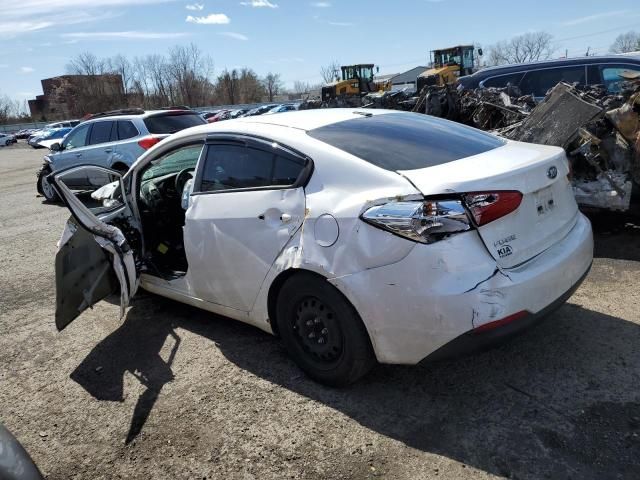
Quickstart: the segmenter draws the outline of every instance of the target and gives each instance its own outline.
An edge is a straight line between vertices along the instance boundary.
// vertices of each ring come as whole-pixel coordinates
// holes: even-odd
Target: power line
[[[558,39],[557,41],[564,41],[577,39],[589,37],[611,32],[623,29],[635,27],[640,26],[640,23],[634,23],[625,26],[621,26],[610,29],[597,32],[570,37]]]

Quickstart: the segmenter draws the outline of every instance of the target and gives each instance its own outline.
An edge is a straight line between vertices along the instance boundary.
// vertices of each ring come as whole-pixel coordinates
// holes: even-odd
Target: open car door
[[[53,173],[47,178],[73,215],[68,221],[59,243],[55,261],[56,281],[56,310],[55,319],[58,330],[62,330],[85,310],[106,297],[119,292],[122,317],[131,297],[135,294],[139,280],[134,254],[122,231],[108,222],[115,220],[120,224],[132,222],[133,217],[126,199],[127,190],[121,174],[115,171],[95,166],[80,166]]]

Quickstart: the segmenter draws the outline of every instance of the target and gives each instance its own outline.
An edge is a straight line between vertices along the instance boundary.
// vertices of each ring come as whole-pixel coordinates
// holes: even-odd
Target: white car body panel
[[[365,322],[372,338],[377,359],[383,363],[414,364],[455,338],[477,327],[523,310],[536,314],[571,288],[589,269],[593,252],[593,241],[589,221],[580,213],[577,223],[565,238],[543,253],[515,269],[507,270],[495,269],[495,261],[488,254],[473,231],[458,235],[432,245],[419,245],[401,262],[388,266],[330,280],[357,308]],[[450,247],[456,248],[456,255],[452,256]],[[434,284],[432,278],[438,275],[438,282]],[[366,294],[372,291],[378,292],[375,296]],[[440,244],[435,252],[431,247]]]
[[[196,297],[243,311],[250,311],[264,279],[274,261],[304,220],[305,202],[304,188],[250,191],[194,195],[186,213],[184,236],[188,264],[199,266],[188,270],[189,283]]]
[[[401,172],[426,195],[450,192],[468,192],[494,190],[517,190],[524,194],[522,202],[516,211],[478,229],[489,250],[501,267],[512,267],[528,259],[552,245],[565,236],[575,223],[579,211],[567,175],[569,171],[565,153],[561,148],[509,141],[505,146],[480,154],[429,168]],[[509,255],[502,257],[498,254],[505,239],[510,239],[508,243],[511,248]],[[550,179],[546,172],[551,168],[555,168],[555,176]]]

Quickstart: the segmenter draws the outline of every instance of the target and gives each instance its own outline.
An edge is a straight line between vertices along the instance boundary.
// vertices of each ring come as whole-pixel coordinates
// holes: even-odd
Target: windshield
[[[195,169],[200,153],[203,147],[202,144],[195,144],[171,152],[151,162],[151,163],[144,172],[142,176],[142,182],[167,175],[176,173],[188,168]]]
[[[412,113],[391,113],[358,118],[335,123],[308,131],[308,135],[358,157],[363,160],[390,171],[418,169],[442,164],[482,153],[504,145],[505,141],[497,137],[473,128],[456,123],[425,115]]]
[[[450,64],[454,64],[461,65],[461,58],[457,50],[449,50],[451,51],[436,52],[434,60],[436,65],[440,67],[445,66]]]

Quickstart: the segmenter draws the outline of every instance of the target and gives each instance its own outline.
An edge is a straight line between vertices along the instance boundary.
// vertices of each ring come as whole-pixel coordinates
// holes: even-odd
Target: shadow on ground
[[[594,233],[595,244],[594,255],[597,258],[605,258],[640,261],[640,213],[631,213],[601,212],[588,214]]]
[[[440,454],[491,473],[516,478],[640,478],[640,399],[636,392],[640,362],[640,328],[637,324],[567,304],[544,323],[497,349],[467,358],[413,367],[379,366],[362,381],[343,390],[325,388],[304,377],[283,351],[278,340],[254,328],[147,293],[135,302],[122,326],[98,344],[70,376],[98,400],[122,401],[124,372],[133,372],[146,387],[134,410],[126,442],[130,442],[142,429],[163,386],[172,380],[171,361],[180,344],[180,330],[190,331],[214,342],[227,359],[246,371],[312,399],[345,414],[367,428],[419,450]],[[169,336],[173,347],[166,363],[159,352]],[[105,366],[101,375],[95,372],[97,366]]]

